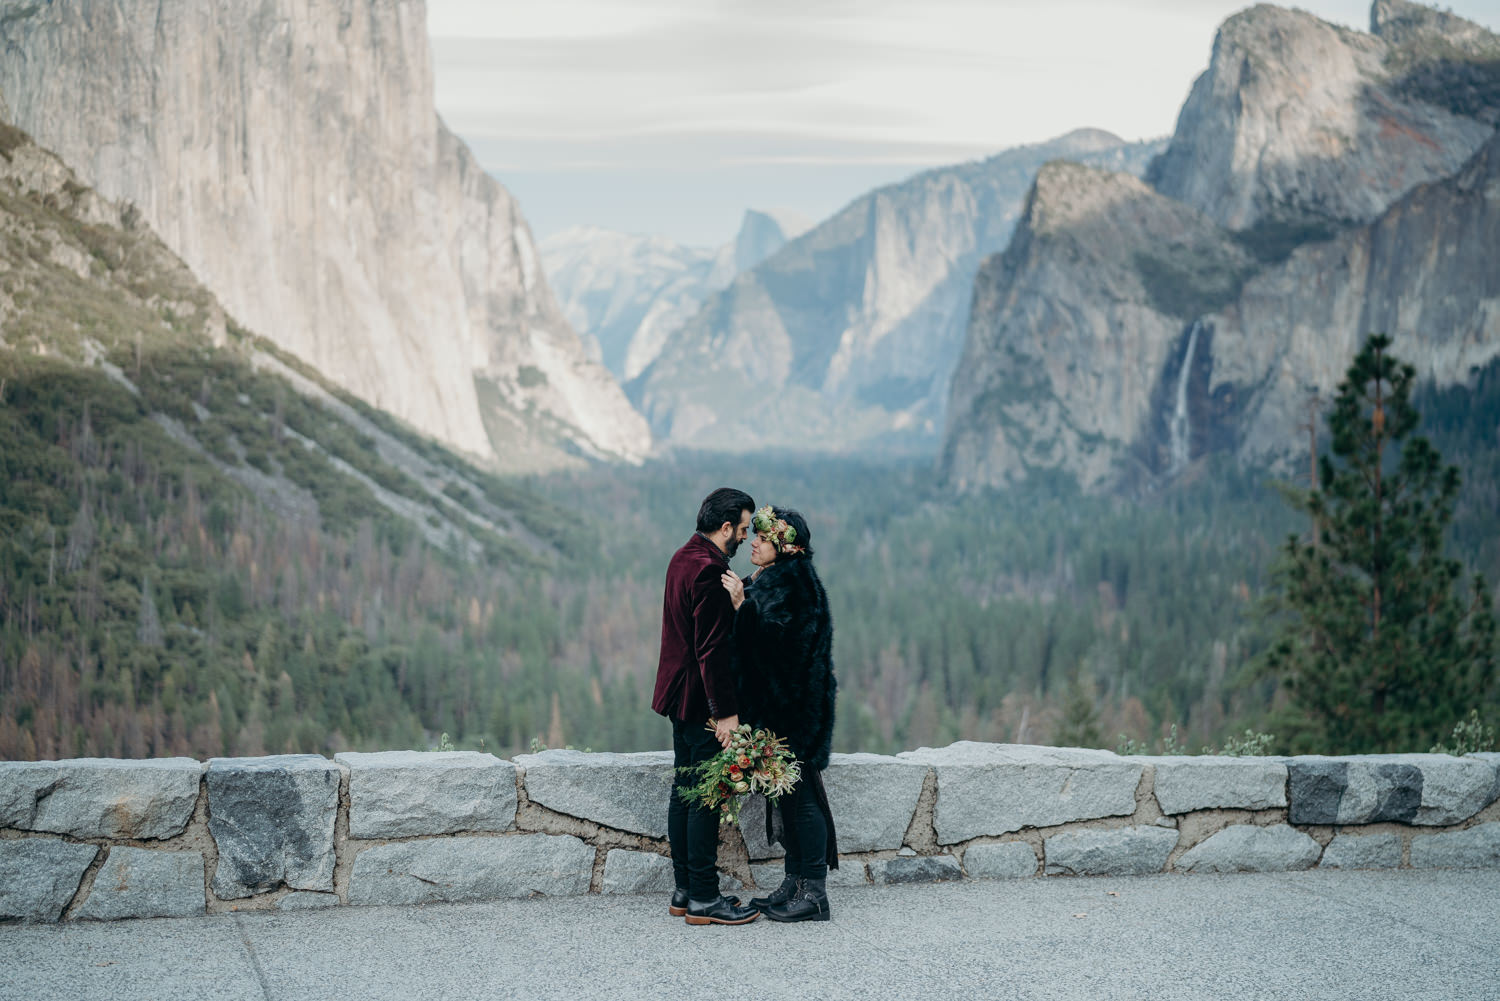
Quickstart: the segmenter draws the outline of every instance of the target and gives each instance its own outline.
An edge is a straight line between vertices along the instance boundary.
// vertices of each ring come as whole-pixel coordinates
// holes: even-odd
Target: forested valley
[[[0,122],[0,759],[464,747],[510,754],[536,746],[639,750],[665,747],[669,729],[651,711],[664,567],[691,532],[700,498],[721,484],[805,513],[835,615],[836,749],[886,752],[962,739],[1197,751],[1253,735],[1252,746],[1279,752],[1342,751],[1324,736],[1284,725],[1295,706],[1287,676],[1267,667],[1288,623],[1271,599],[1285,577],[1289,538],[1314,536],[1305,494],[1314,462],[1301,436],[1280,423],[1272,445],[1288,449],[1276,469],[1241,466],[1234,440],[1258,390],[1240,375],[1219,384],[1213,445],[1195,450],[1187,389],[1199,371],[1206,391],[1215,351],[1193,320],[1232,307],[1259,265],[1313,263],[1343,238],[1347,181],[1315,189],[1306,221],[1273,217],[1162,259],[1105,247],[1122,272],[1104,281],[1101,258],[1075,258],[1095,238],[1090,228],[1020,242],[995,262],[1090,274],[1079,284],[1037,278],[1038,317],[1064,302],[1114,332],[1109,309],[1184,322],[1139,328],[1109,349],[1145,358],[1164,330],[1184,329],[1178,366],[1181,462],[1145,463],[1117,479],[1129,489],[1088,495],[1037,452],[1023,487],[962,494],[937,474],[933,458],[801,454],[764,431],[733,455],[673,452],[671,435],[657,437],[665,456],[640,466],[576,457],[568,471],[501,477],[496,471],[532,444],[560,462],[582,453],[630,459],[653,447],[642,414],[608,380],[580,384],[613,405],[548,408],[569,395],[550,383],[524,332],[566,324],[518,249],[531,245],[509,193],[469,168],[468,152],[438,174],[467,181],[367,202],[364,171],[428,176],[433,163],[409,140],[366,128],[384,116],[335,117],[330,148],[361,151],[345,165],[290,137],[323,132],[328,109],[316,102],[265,118],[266,130],[235,119],[242,111],[158,102],[216,90],[145,87],[128,128],[234,121],[250,145],[226,173],[175,174],[187,160],[113,164],[106,191],[161,173],[162,190],[198,193],[209,216],[166,214],[186,243],[228,251],[304,279],[328,341],[354,348],[380,375],[370,389],[413,385],[399,369],[426,360],[443,386],[514,396],[484,430],[492,450],[466,458],[339,387],[296,357],[320,357],[271,321],[242,325],[151,227],[151,199],[107,199],[14,124]],[[1369,274],[1410,275],[1415,290],[1391,315],[1486,316],[1484,249],[1494,245],[1478,193],[1493,176],[1494,36],[1449,15],[1378,4],[1392,59],[1376,74],[1373,61],[1346,92],[1386,96],[1359,104],[1346,156],[1382,208]],[[896,267],[880,288],[876,258],[948,253],[1007,217],[999,208],[940,209],[934,171],[914,177],[909,228],[824,230],[831,251],[807,265],[800,249],[783,272],[788,293],[742,299],[769,317],[778,308],[813,316],[804,329],[829,342],[839,330],[896,330],[871,313],[867,328],[829,303],[900,302],[911,340],[869,341],[926,351],[931,291],[906,301],[910,289],[946,288]],[[1469,592],[1469,574],[1500,584],[1500,360],[1482,370],[1426,366],[1461,386],[1419,390],[1419,430],[1462,475],[1451,523],[1407,497],[1391,523],[1404,521],[1429,577]],[[1104,192],[1159,214],[1109,224],[1153,254],[1163,233],[1181,228],[1161,178],[1150,183],[1079,167],[1047,186],[1040,221]],[[1036,349],[989,358],[1006,377],[975,396],[977,415],[991,405],[1036,407],[1027,366],[1118,366],[1089,334],[1069,347],[1027,318],[1020,338]],[[0,112],[28,97],[34,119],[61,135],[115,134],[83,59],[56,86],[15,87]],[[430,273],[484,292],[436,313],[429,287],[364,314],[351,291],[493,244],[487,272],[475,259],[447,262]],[[1413,99],[1453,160],[1444,176],[1427,154],[1381,181],[1399,146],[1369,110]],[[260,164],[327,180],[326,242],[305,244],[303,202],[236,200],[263,184]],[[1179,121],[1180,164],[1201,160],[1221,115],[1250,136],[1303,92],[1261,96],[1287,103],[1193,111]],[[1307,35],[1362,52],[1375,41],[1286,12],[1252,10],[1235,21],[1276,25],[1254,58],[1279,67],[1299,50],[1284,40],[1292,17]],[[30,4],[1,23],[16,53],[37,52],[37,66],[55,63],[52,18],[68,11]],[[1454,323],[1391,345],[1407,361],[1480,357],[1459,342],[1479,336]],[[429,86],[425,58],[389,66],[377,45],[350,92],[385,79],[397,93]],[[494,312],[502,352],[457,359],[462,310]],[[1387,647],[1441,641],[1457,616],[1446,593]],[[778,420],[794,412],[799,383],[733,381]],[[1466,709],[1500,725],[1494,656],[1469,656],[1479,703]],[[341,232],[388,220],[390,252],[352,263]],[[1331,277],[1287,271],[1289,285],[1337,300],[1366,320]],[[1306,608],[1336,589],[1322,588],[1324,554],[1303,549]],[[217,212],[241,204],[247,233],[278,240],[241,248]],[[1349,328],[1299,329],[1304,348],[1376,333]],[[642,423],[618,451],[593,447],[622,414]],[[1358,656],[1327,657],[1353,692],[1370,672]],[[1361,634],[1359,586],[1341,589],[1344,633]],[[1243,328],[1282,377],[1297,365],[1258,339],[1277,325]],[[216,48],[245,58],[244,73],[279,73],[268,53]],[[588,365],[570,333],[551,372]],[[350,317],[386,317],[402,339],[374,337]],[[1249,174],[1203,175],[1203,183],[1238,192]],[[1436,689],[1443,671],[1388,673]],[[693,365],[684,366],[685,409],[701,390]],[[1214,56],[1207,80],[1252,56]],[[1027,435],[1070,412],[1036,409]],[[411,209],[452,198],[454,219]],[[1458,718],[1405,731],[1435,740]],[[1287,63],[1286,80],[1306,80],[1313,64]],[[424,106],[419,125],[455,139]],[[1307,155],[1324,156],[1327,136],[1315,130]],[[988,287],[963,278],[957,303]],[[1325,406],[1315,450],[1330,444]],[[903,377],[874,395],[907,392]]]
[[[514,518],[514,532],[468,548],[437,543],[318,453],[300,446],[291,432],[329,439],[320,408],[241,366],[205,373],[202,359],[165,350],[146,360],[139,378],[162,394],[156,405],[217,412],[249,399],[221,446],[225,456],[280,472],[318,495],[320,517],[290,517],[274,511],[207,457],[178,447],[140,400],[100,373],[9,355],[0,437],[0,757],[197,755],[433,747],[445,732],[454,745],[511,754],[538,744],[630,751],[666,746],[666,724],[649,712],[665,561],[689,535],[701,495],[725,483],[806,513],[835,616],[835,657],[840,683],[838,750],[890,751],[963,739],[1116,746],[1123,736],[1156,748],[1174,725],[1177,745],[1194,750],[1263,723],[1280,694],[1253,669],[1267,637],[1257,608],[1280,542],[1307,527],[1276,491],[1272,474],[1205,458],[1178,481],[1141,496],[1081,496],[1064,482],[954,498],[923,463],[815,459],[749,449],[739,458],[686,455],[634,469],[606,466],[519,481],[464,472]],[[1500,375],[1493,366],[1468,389],[1418,394],[1427,434],[1465,476],[1450,547],[1468,566],[1500,579],[1494,512],[1500,508]],[[348,440],[342,454],[400,490],[418,491],[372,458],[370,441]]]

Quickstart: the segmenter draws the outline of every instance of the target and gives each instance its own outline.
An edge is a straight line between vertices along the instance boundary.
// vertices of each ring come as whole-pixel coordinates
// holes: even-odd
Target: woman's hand
[[[731,571],[725,571],[720,578],[725,590],[729,593],[734,609],[738,611],[744,600],[744,585],[739,576]]]

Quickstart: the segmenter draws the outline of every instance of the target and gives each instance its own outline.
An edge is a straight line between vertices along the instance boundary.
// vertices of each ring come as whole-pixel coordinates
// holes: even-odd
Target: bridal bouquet
[[[745,795],[759,792],[772,802],[792,789],[800,777],[800,766],[784,740],[768,730],[751,728],[748,724],[741,724],[734,732],[729,746],[707,761],[680,769],[696,777],[696,784],[679,790],[679,794],[685,802],[717,811],[721,824],[737,822]],[[714,730],[711,721],[707,729]]]

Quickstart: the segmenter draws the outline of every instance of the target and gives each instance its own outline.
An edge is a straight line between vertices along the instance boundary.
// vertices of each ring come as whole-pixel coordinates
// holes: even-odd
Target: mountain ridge
[[[275,344],[244,329],[130,204],[104,198],[18,128],[0,124],[0,757],[223,755],[329,751],[360,745],[428,746],[424,726],[458,731],[462,720],[482,718],[509,737],[546,711],[545,695],[495,695],[509,656],[556,608],[555,595],[533,585],[578,553],[578,521],[525,485],[498,477],[413,427],[365,403]]]
[[[1089,490],[1169,480],[1210,452],[1230,451],[1246,462],[1284,468],[1290,454],[1307,449],[1302,427],[1315,400],[1330,397],[1365,334],[1386,331],[1431,386],[1461,385],[1500,356],[1500,281],[1484,264],[1500,246],[1500,139],[1482,112],[1455,126],[1462,104],[1430,92],[1411,116],[1427,116],[1436,137],[1413,129],[1393,149],[1415,141],[1427,151],[1412,165],[1412,183],[1399,183],[1399,157],[1368,172],[1364,188],[1344,184],[1339,205],[1380,207],[1364,221],[1351,222],[1344,211],[1320,213],[1281,196],[1326,191],[1362,164],[1360,149],[1329,168],[1316,150],[1309,171],[1225,179],[1223,160],[1196,162],[1197,175],[1166,176],[1193,161],[1181,152],[1204,146],[1203,97],[1211,81],[1234,77],[1245,56],[1235,39],[1311,25],[1310,15],[1259,6],[1231,18],[1216,40],[1213,60],[1179,116],[1179,132],[1140,184],[1121,174],[1041,172],[1028,199],[1028,214],[1005,252],[989,259],[980,270],[965,352],[954,386],[941,466],[947,481],[960,490],[1008,486],[1043,471],[1064,473]],[[1376,25],[1430,42],[1434,31],[1456,30],[1462,70],[1471,51],[1500,51],[1500,40],[1457,18],[1382,0],[1371,11]],[[1317,22],[1307,38],[1281,37],[1291,66],[1313,42],[1351,38],[1354,53],[1388,53],[1389,42]],[[1395,105],[1370,108],[1367,91],[1356,91],[1346,114],[1364,115],[1378,134]],[[1280,97],[1263,106],[1246,102],[1227,124],[1263,122]],[[1436,176],[1428,153],[1457,156],[1482,134],[1453,172]],[[1260,63],[1254,71],[1262,81],[1288,79],[1288,66]],[[1269,205],[1294,206],[1292,214],[1254,214]],[[1466,70],[1441,79],[1472,80]]]
[[[1058,139],[1002,152],[984,160],[929,170],[863,195],[717,292],[627,389],[665,446],[722,449],[757,442],[792,442],[819,452],[891,447],[925,452],[935,447],[953,366],[957,363],[974,273],[983,254],[1003,248],[1034,171],[1045,161],[1068,155],[1142,170],[1158,143],[1128,144],[1101,130],[1076,130]]]
[[[511,194],[484,171],[435,113],[424,4],[382,1],[352,7],[324,0],[298,5],[282,0],[259,5],[171,0],[120,6],[65,1],[13,11],[0,25],[9,56],[0,65],[0,90],[14,122],[57,153],[106,197],[128,200],[241,321],[362,397],[456,447],[506,469],[549,468],[591,455],[638,462],[649,449],[649,432],[608,375],[589,362],[541,275],[530,233]]]
[[[1487,51],[1500,60],[1500,40],[1475,24],[1416,5],[1378,2],[1372,6],[1372,34],[1332,24],[1303,11],[1260,4],[1229,17],[1215,35],[1209,67],[1197,78],[1180,112],[1171,141],[1147,172],[1147,180],[1163,194],[1193,205],[1229,229],[1312,223],[1340,225],[1368,223],[1414,185],[1456,173],[1486,139],[1497,123],[1430,102],[1405,86],[1407,61],[1424,59],[1433,39],[1460,39],[1450,45],[1465,52]]]
[[[107,199],[80,181],[67,165],[14,126],[0,124],[0,228],[7,253],[0,283],[0,367],[13,394],[26,378],[66,377],[125,396],[124,418],[184,451],[183,465],[206,465],[288,521],[339,522],[353,511],[397,519],[438,549],[474,559],[489,546],[519,556],[503,538],[532,539],[532,532],[483,495],[500,484],[452,451],[362,402],[274,344],[245,330],[146,224],[133,204]],[[318,497],[362,490],[367,494],[350,508],[348,496],[323,513]],[[328,430],[335,446],[320,441],[319,428]],[[467,508],[454,504],[454,494],[468,497]],[[334,490],[326,481],[349,480]]]
[[[543,261],[567,317],[591,342],[590,352],[623,382],[634,378],[655,359],[668,337],[696,311],[709,294],[728,285],[735,275],[754,266],[809,225],[791,212],[749,209],[745,212],[735,238],[712,248],[683,245],[663,236],[627,233],[589,226],[574,226],[552,235],[539,244]]]

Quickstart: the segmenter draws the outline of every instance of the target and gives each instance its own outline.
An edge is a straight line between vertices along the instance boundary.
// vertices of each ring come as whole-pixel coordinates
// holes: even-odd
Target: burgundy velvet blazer
[[[720,579],[728,567],[728,559],[712,541],[697,533],[672,556],[666,575],[659,664],[652,704],[655,713],[689,722],[738,715],[736,690],[730,667],[730,641],[734,620],[734,606]]]

